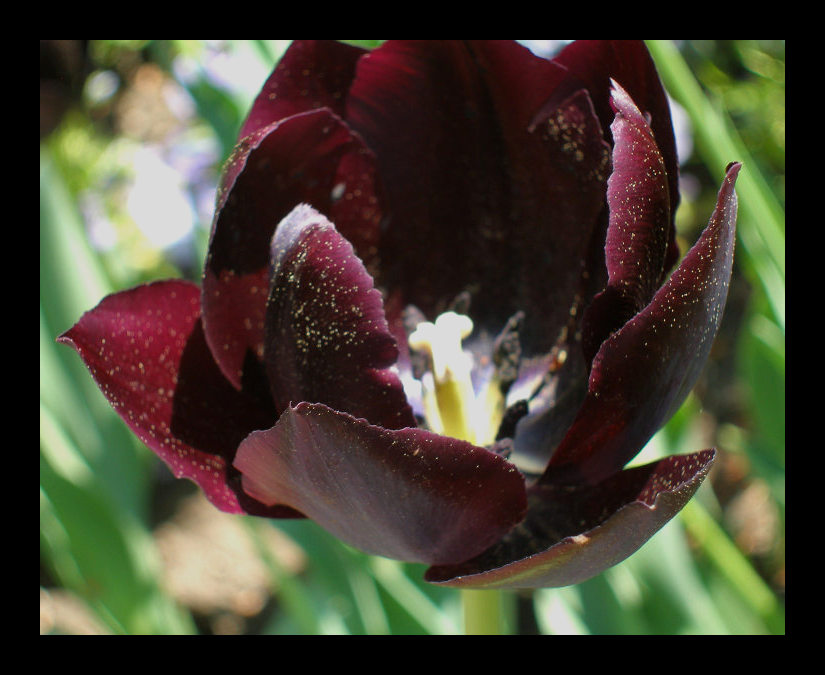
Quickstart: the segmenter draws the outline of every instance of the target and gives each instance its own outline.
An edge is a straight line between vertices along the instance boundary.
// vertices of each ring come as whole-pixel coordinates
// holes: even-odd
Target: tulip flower
[[[667,98],[643,42],[580,40],[549,61],[510,41],[389,41],[371,52],[333,41],[295,41],[266,82],[241,130],[237,147],[224,168],[202,281],[164,280],[109,296],[58,339],[74,347],[123,421],[179,476],[193,480],[219,510],[273,518],[310,518],[345,542],[371,554],[427,564],[429,582],[467,588],[532,588],[576,584],[627,558],[680,510],[706,477],[716,452],[710,449],[625,468],[686,398],[704,365],[723,313],[733,260],[738,164],[730,164],[707,228],[681,261],[673,223],[678,201],[678,164]]]

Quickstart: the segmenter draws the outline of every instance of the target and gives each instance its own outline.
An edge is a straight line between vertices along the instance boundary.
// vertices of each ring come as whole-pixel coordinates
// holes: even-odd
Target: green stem
[[[487,590],[461,590],[464,618],[465,635],[500,635],[511,634],[514,629],[514,622],[515,596],[507,592]]]

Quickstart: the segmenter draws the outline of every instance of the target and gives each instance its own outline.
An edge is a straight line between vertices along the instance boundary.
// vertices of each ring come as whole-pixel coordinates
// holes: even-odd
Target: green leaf
[[[138,524],[123,515],[93,486],[76,484],[57,472],[45,455],[41,452],[40,467],[41,497],[41,545],[52,564],[52,570],[63,584],[86,599],[99,616],[113,632],[131,634],[167,634],[191,632],[191,627],[176,608],[170,607],[155,585],[155,565],[147,535]],[[41,445],[52,440],[41,429]]]
[[[778,326],[761,314],[753,314],[742,332],[738,351],[740,369],[748,385],[750,403],[753,411],[752,420],[759,437],[752,444],[754,452],[760,455],[763,462],[768,462],[780,469],[784,469],[785,461],[785,343],[784,336]]]

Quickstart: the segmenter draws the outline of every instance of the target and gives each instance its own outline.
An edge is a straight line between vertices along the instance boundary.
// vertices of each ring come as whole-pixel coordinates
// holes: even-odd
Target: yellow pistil
[[[409,344],[412,349],[426,353],[430,357],[432,382],[428,377],[423,381],[425,415],[431,429],[435,432],[480,445],[492,442],[503,411],[503,398],[498,388],[492,384],[476,399],[471,378],[473,364],[471,356],[462,350],[461,341],[472,333],[473,323],[469,317],[453,312],[447,312],[437,317],[434,323],[423,321],[409,337]]]

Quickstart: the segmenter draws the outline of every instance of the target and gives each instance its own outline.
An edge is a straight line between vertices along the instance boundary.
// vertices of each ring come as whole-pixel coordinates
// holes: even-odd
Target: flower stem
[[[465,635],[502,635],[511,634],[514,629],[514,622],[515,596],[508,592],[488,590],[461,590],[464,618]]]

